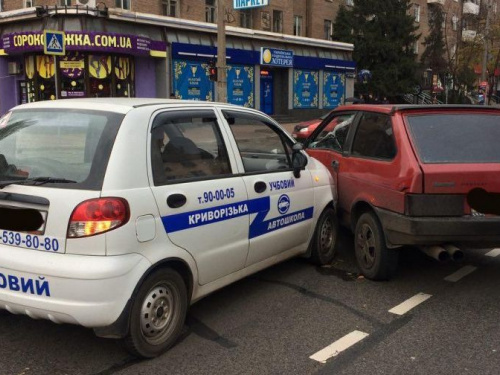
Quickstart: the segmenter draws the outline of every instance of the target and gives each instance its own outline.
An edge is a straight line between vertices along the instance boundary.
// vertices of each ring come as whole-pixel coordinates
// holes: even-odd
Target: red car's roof
[[[344,111],[348,110],[353,111],[367,111],[391,114],[391,113],[407,111],[434,111],[467,110],[500,112],[500,108],[496,107],[480,105],[408,105],[393,105],[363,104],[355,104],[351,105],[338,106],[334,111]]]

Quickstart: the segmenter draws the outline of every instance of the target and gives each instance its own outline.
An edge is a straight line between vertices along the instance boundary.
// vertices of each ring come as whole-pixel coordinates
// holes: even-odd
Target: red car
[[[396,270],[399,248],[405,245],[417,245],[428,254],[439,259],[462,254],[460,246],[500,247],[500,148],[498,144],[500,137],[500,108],[480,106],[362,105],[338,107],[320,124],[305,144],[308,153],[318,159],[329,168],[337,185],[339,197],[338,208],[341,223],[350,228],[354,233],[355,251],[359,268],[366,277],[375,280],[392,278]]]

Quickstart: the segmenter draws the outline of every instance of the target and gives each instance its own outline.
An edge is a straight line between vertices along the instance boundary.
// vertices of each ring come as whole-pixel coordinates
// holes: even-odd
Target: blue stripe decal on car
[[[166,231],[170,233],[227,220],[255,213],[263,212],[267,213],[270,209],[270,196],[256,199],[237,202],[221,206],[217,206],[195,211],[193,211],[162,217],[162,220]]]
[[[278,217],[263,221],[266,216],[267,212],[260,212],[256,217],[250,226],[249,239],[254,238],[276,230],[307,220],[311,219],[313,216],[313,207],[302,210]]]
[[[256,213],[257,215],[251,224],[249,230],[249,239],[254,238],[265,234],[312,218],[313,216],[313,207],[291,213],[267,220],[264,220],[270,209],[270,196],[261,198],[237,202],[221,206],[212,207],[205,209],[164,216],[162,220],[165,229],[167,233],[172,233],[227,220]]]

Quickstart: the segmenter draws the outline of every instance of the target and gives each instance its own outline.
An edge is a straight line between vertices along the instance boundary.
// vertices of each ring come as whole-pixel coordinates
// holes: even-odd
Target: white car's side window
[[[231,170],[229,159],[214,112],[207,111],[191,112],[166,112],[159,115],[154,119],[151,135],[151,146],[153,174],[155,186],[180,180],[213,178],[230,174]]]
[[[266,123],[258,117],[235,111],[223,111],[225,117],[229,124],[231,130],[240,152],[246,173],[265,172],[283,170],[291,168],[291,143],[271,125]]]

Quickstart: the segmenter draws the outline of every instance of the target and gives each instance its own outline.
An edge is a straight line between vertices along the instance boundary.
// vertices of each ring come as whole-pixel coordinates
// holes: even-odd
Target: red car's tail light
[[[69,221],[67,236],[69,238],[75,238],[91,236],[109,231],[117,228],[128,222],[130,215],[128,202],[122,198],[108,197],[88,200],[81,203],[74,209]]]

